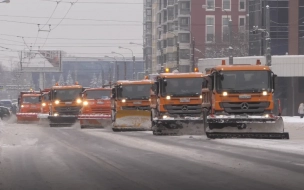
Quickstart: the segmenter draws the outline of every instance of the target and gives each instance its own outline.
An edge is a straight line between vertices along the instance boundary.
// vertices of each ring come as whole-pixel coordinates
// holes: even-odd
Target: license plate
[[[182,103],[186,102],[190,102],[190,98],[182,98],[181,97],[180,102],[184,102]]]
[[[239,95],[239,98],[242,99],[250,99],[251,97],[251,95],[250,95],[242,94],[244,95]]]
[[[246,115],[240,115],[237,117],[242,118],[248,118],[248,116]]]
[[[133,102],[133,104],[142,104],[142,102],[138,102],[140,101],[136,102]]]
[[[65,102],[66,105],[68,105],[72,104],[72,102]]]
[[[36,108],[36,106],[31,106],[31,108]]]
[[[104,102],[100,101],[98,101],[97,104],[104,104]]]

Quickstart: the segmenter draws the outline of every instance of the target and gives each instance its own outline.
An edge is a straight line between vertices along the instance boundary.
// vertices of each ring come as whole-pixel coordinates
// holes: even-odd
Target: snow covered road
[[[77,126],[70,128],[56,128],[42,127],[35,125],[0,124],[0,190],[13,189],[31,190],[36,189],[139,189],[229,189],[237,190],[252,189],[302,189],[304,184],[304,121],[296,118],[284,118],[286,131],[290,132],[291,140],[270,140],[236,139],[209,140],[204,136],[153,136],[151,132],[127,132],[115,133],[108,129],[92,129],[82,130]]]

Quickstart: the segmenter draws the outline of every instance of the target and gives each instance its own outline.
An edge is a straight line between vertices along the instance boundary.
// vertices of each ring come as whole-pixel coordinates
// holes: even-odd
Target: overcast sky
[[[128,44],[131,42],[142,44],[143,26],[143,0],[80,0],[72,6],[70,2],[75,2],[78,0],[63,0],[57,5],[56,0],[11,0],[11,3],[0,3],[0,46],[14,50],[12,53],[0,47],[0,62],[6,66],[10,65],[10,59],[18,61],[18,54],[16,50],[22,50],[30,48],[33,50],[41,49],[46,50],[63,50],[70,54],[77,56],[102,56],[107,55],[111,56],[112,51],[124,54],[126,56],[131,56],[131,52],[127,50],[119,49],[118,46],[122,46],[127,48],[131,48],[137,57],[142,57],[142,47]],[[43,31],[38,32],[38,23],[41,29],[44,25]],[[49,24],[51,24],[51,31],[49,32]]]

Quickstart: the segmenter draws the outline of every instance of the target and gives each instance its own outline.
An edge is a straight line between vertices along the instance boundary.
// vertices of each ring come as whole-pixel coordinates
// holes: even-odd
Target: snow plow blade
[[[78,116],[48,116],[49,121],[50,123],[50,127],[72,127],[76,122],[78,118],[76,117]]]
[[[37,118],[38,113],[17,113],[16,115],[17,119],[17,123],[38,123],[39,121],[38,116]]]
[[[151,129],[151,113],[150,111],[136,110],[121,110],[116,112],[116,119],[114,123],[113,121],[112,127],[113,131],[117,132],[120,131],[150,131]]]
[[[165,119],[157,119],[153,121],[153,134],[156,135],[200,135],[204,134],[203,122],[203,118],[198,117],[194,118],[188,117],[190,118],[175,118],[169,119],[171,118]]]
[[[80,121],[81,128],[103,128],[110,125],[111,123],[111,115],[99,114],[83,114],[78,116],[78,120]]]
[[[208,126],[206,129],[206,133],[207,137],[212,139],[219,138],[243,138],[266,139],[289,139],[289,133],[284,131],[284,123],[282,117],[267,118],[258,117],[254,118],[226,118],[217,120],[213,118],[207,118]]]

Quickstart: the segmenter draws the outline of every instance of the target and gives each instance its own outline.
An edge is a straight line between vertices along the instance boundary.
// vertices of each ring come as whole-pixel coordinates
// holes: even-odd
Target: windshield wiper
[[[237,90],[233,88],[225,88],[223,89],[224,88],[220,89],[223,93],[225,91],[232,92],[239,93],[239,90]]]

